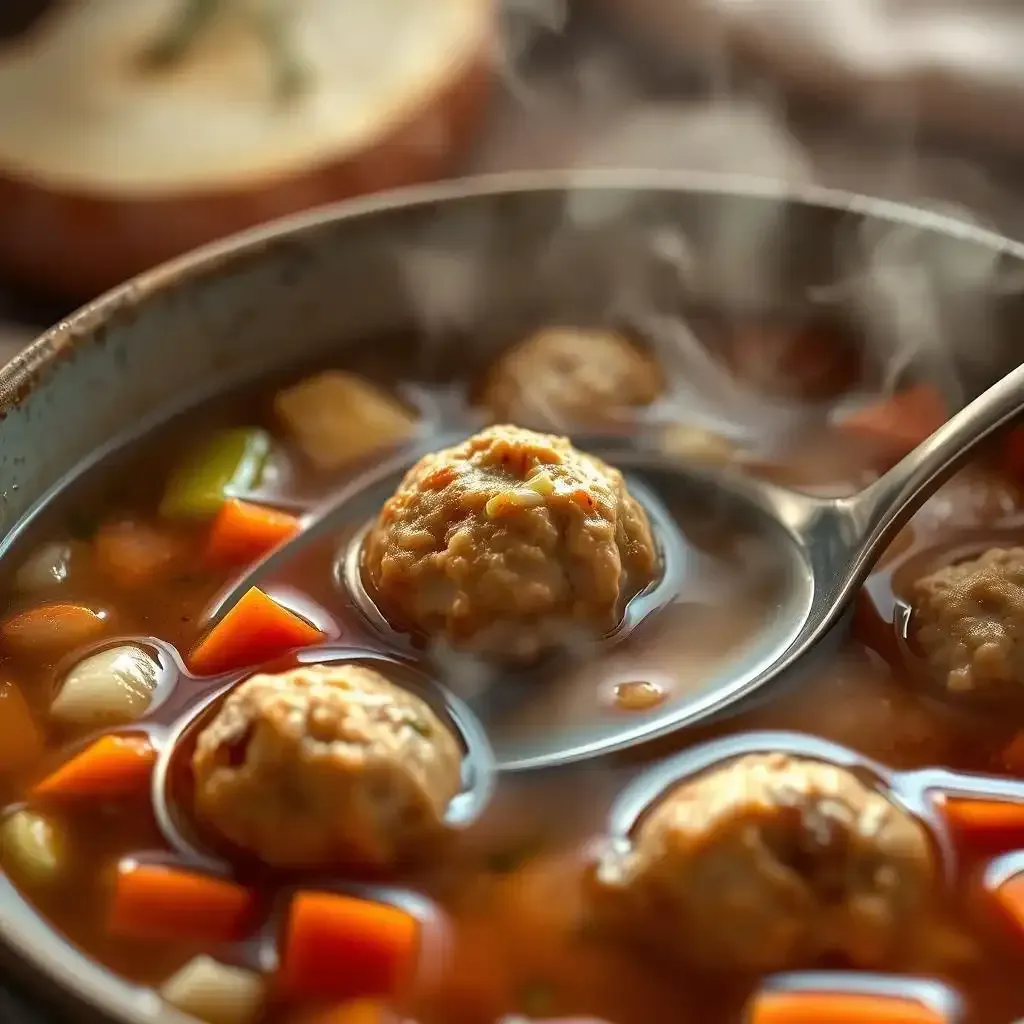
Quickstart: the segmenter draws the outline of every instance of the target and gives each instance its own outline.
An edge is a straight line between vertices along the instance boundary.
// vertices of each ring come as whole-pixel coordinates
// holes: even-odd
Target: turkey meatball
[[[924,828],[908,814],[843,768],[781,754],[748,755],[676,786],[642,822],[629,853],[609,852],[597,867],[596,880],[599,902],[628,933],[647,938],[684,962],[710,970],[760,972],[807,968],[824,955],[839,955],[855,966],[871,968],[898,959],[925,903],[936,874],[933,851]]]
[[[599,425],[627,417],[630,410],[651,404],[663,390],[662,370],[651,356],[615,332],[556,327],[541,330],[512,348],[497,361],[484,385],[482,401],[495,420],[516,422],[540,429],[566,430],[574,426]]]
[[[607,633],[619,622],[625,601],[653,579],[659,561],[646,512],[627,490],[622,474],[599,459],[576,451],[568,440],[512,426],[494,426],[449,449],[427,455],[414,465],[382,510],[364,542],[361,571],[368,590],[392,626],[499,659],[529,660],[572,635],[592,638]]]
[[[1024,548],[991,549],[977,558],[943,568],[916,581],[912,589],[913,635],[933,674],[949,694],[981,703],[1024,703]]]
[[[461,790],[461,747],[450,730],[420,698],[399,687],[374,670],[354,664],[304,666],[279,674],[257,674],[232,691],[198,738],[192,762],[195,784],[195,806],[198,817],[217,834],[269,864],[281,868],[319,868],[342,865],[383,867],[408,858],[443,832],[447,804]]]

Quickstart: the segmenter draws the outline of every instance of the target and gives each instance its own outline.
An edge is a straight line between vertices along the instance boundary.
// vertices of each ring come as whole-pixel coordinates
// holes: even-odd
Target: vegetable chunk
[[[8,680],[0,680],[0,772],[10,772],[26,766],[39,757],[43,750],[43,739],[22,693],[14,683]]]
[[[157,751],[145,736],[127,736],[109,735],[96,740],[37,784],[33,791],[33,796],[59,801],[130,799],[148,796],[151,776],[157,757]]]
[[[110,930],[119,936],[151,940],[192,941],[207,943],[236,941],[244,937],[255,924],[258,905],[255,895],[247,889],[227,880],[158,864],[140,864],[126,860],[119,866],[114,897],[109,919]]]
[[[167,980],[160,990],[164,1000],[175,1008],[211,1024],[250,1024],[259,1016],[264,996],[265,984],[262,978],[254,972],[220,963],[207,956],[197,956]]]
[[[210,675],[256,664],[284,654],[290,650],[318,643],[324,639],[324,633],[275,601],[258,588],[251,588],[225,616],[193,649],[189,657],[190,668],[199,674]]]
[[[207,544],[206,561],[215,566],[227,566],[255,562],[299,533],[301,526],[300,519],[283,512],[233,498],[225,501],[213,522]]]
[[[139,718],[149,707],[160,675],[160,667],[152,656],[136,645],[124,644],[100,652],[84,659],[70,669],[50,707],[50,718],[63,725],[78,727],[94,727],[127,723]]]
[[[399,908],[334,893],[302,892],[293,898],[286,926],[279,979],[283,990],[296,999],[347,999],[393,995],[410,972],[417,948],[419,927],[414,917]]]
[[[257,428],[238,428],[217,432],[198,445],[181,463],[168,481],[160,507],[160,514],[167,519],[208,519],[215,515],[227,497],[255,487],[259,484],[271,452],[272,442],[268,432]]]
[[[409,437],[415,428],[415,419],[401,404],[362,378],[333,369],[309,378],[279,393],[275,400],[275,411],[304,456],[318,470],[327,472],[339,469],[376,451],[398,443]]]
[[[45,816],[24,808],[6,817],[0,825],[0,848],[5,870],[20,883],[37,888],[49,887],[59,880],[66,867],[66,838],[58,825]]]
[[[110,616],[104,611],[98,611],[81,604],[56,602],[38,606],[9,616],[0,623],[0,643],[8,653],[27,658],[56,658],[80,646],[99,639],[110,627]]]

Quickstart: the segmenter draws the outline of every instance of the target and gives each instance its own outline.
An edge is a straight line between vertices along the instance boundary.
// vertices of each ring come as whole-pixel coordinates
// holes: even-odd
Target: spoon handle
[[[1012,419],[1024,408],[1024,364],[1005,376],[957,413],[884,475],[868,487],[845,501],[847,514],[854,526],[862,548],[851,571],[856,575],[865,563],[870,564],[936,488],[966,461],[977,445]]]

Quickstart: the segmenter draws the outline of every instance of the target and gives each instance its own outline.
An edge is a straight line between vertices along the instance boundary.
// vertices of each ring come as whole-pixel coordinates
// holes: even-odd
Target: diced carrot
[[[41,605],[9,616],[0,623],[0,644],[10,653],[25,657],[57,657],[75,648],[100,638],[110,627],[110,616],[106,613],[75,603],[55,602]]]
[[[999,766],[1017,777],[1024,779],[1024,730],[1018,732],[1011,742],[1003,749],[999,756]]]
[[[189,657],[190,668],[197,673],[208,675],[257,664],[297,648],[317,643],[324,639],[324,633],[255,587],[250,589],[211,631],[194,646]]]
[[[419,927],[414,917],[399,908],[339,894],[310,892],[300,892],[293,897],[289,910],[279,972],[279,981],[284,992],[291,998],[314,999],[348,999],[391,996],[408,976],[417,950]]]
[[[37,784],[33,790],[33,796],[40,798],[77,800],[88,799],[130,799],[148,794],[151,776],[157,757],[157,751],[145,736],[137,735],[120,735],[110,734],[97,739]]]
[[[119,865],[114,896],[108,920],[109,931],[121,937],[156,940],[193,941],[206,943],[235,941],[245,937],[258,923],[258,899],[252,891],[226,880],[166,865],[143,864],[127,861]]]
[[[0,680],[0,772],[13,771],[30,763],[41,755],[43,748],[42,738],[23,695],[15,684],[7,680]]]
[[[1024,801],[951,793],[947,793],[936,799],[954,839],[975,853],[998,853],[1024,846]]]
[[[862,408],[842,421],[839,428],[845,433],[881,445],[895,458],[900,458],[921,443],[944,423],[947,417],[944,399],[932,385],[918,384],[873,405]]]
[[[785,990],[760,992],[754,999],[745,1018],[745,1024],[950,1024],[946,1015],[935,1008],[913,998],[880,993]]]
[[[125,589],[138,589],[165,578],[179,567],[186,556],[186,549],[181,537],[164,528],[136,520],[118,520],[101,524],[93,539],[93,552],[96,566],[112,581]]]
[[[211,564],[221,566],[254,562],[298,533],[301,528],[300,520],[290,514],[233,498],[224,501],[213,522],[207,543],[206,558]]]

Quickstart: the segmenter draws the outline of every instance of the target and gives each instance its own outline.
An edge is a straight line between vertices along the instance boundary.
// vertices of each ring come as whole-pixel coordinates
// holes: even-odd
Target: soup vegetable
[[[23,523],[9,558],[0,635],[0,858],[8,884],[52,927],[53,942],[71,943],[111,971],[205,1024],[518,1024],[523,1021],[623,1024],[1008,1024],[1024,1015],[1024,697],[1024,499],[1020,435],[1011,431],[932,499],[886,553],[859,597],[852,621],[790,681],[730,717],[603,756],[535,769],[516,767],[518,750],[652,723],[727,671],[777,619],[788,580],[770,542],[716,504],[670,485],[679,466],[713,462],[837,495],[863,486],[931,432],[947,413],[940,395],[922,382],[873,402],[854,402],[861,367],[834,335],[762,329],[727,339],[721,365],[742,389],[794,407],[814,428],[775,436],[725,437],[680,414],[679,382],[641,337],[554,324],[517,343],[477,377],[437,386],[334,367],[221,395],[93,467]],[[330,507],[336,529],[313,531],[314,510]],[[241,580],[240,599],[211,614]]]

